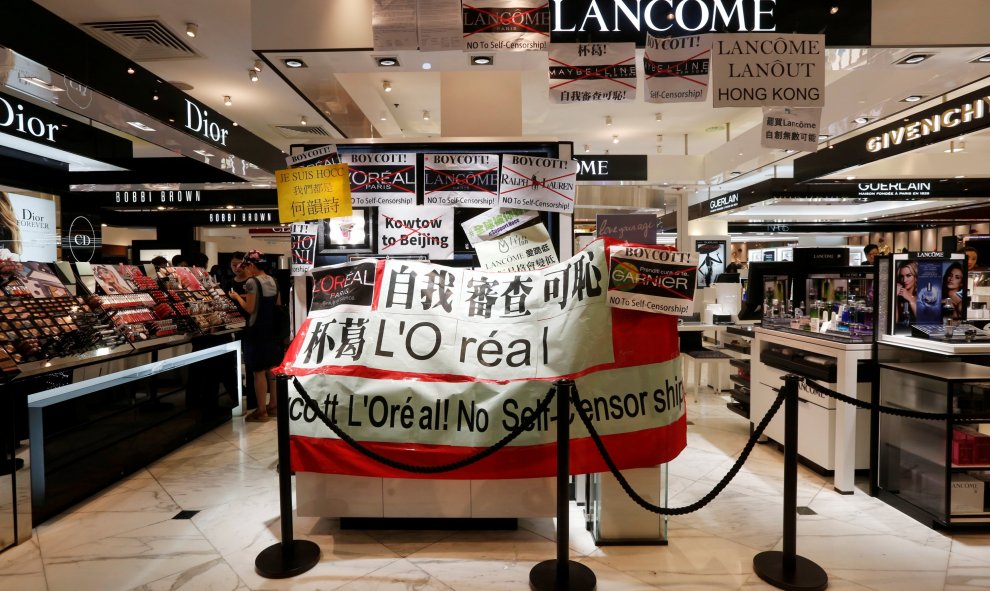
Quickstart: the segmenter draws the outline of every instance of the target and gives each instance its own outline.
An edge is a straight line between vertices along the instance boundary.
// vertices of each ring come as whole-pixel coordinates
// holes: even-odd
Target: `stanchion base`
[[[784,561],[784,553],[780,551],[765,551],[754,556],[753,565],[755,573],[764,581],[778,588],[787,591],[822,591],[828,587],[828,577],[824,570],[811,560],[800,556],[794,556],[794,568],[785,572]]]
[[[286,545],[280,542],[272,545],[261,552],[256,558],[255,565],[256,571],[260,576],[271,579],[277,579],[293,577],[309,570],[319,562],[321,552],[319,547],[316,543],[306,540],[292,540]]]
[[[536,591],[592,591],[596,588],[597,580],[593,571],[588,567],[582,564],[568,560],[568,584],[567,589],[561,589],[557,587],[557,560],[548,560],[539,563],[532,568],[530,574],[530,586]]]

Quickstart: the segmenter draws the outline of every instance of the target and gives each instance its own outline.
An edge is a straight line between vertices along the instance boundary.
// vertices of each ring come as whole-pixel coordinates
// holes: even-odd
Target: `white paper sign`
[[[52,262],[56,261],[58,238],[56,231],[56,210],[54,201],[7,192],[16,228],[5,228],[3,235],[9,235],[13,238],[6,242],[0,242],[0,248],[5,248],[18,255],[21,261]],[[5,206],[0,200],[0,208]],[[0,224],[8,221],[0,219]]]
[[[419,0],[417,7],[418,34],[420,51],[459,51],[463,49],[461,13],[461,2],[457,0]]]
[[[487,271],[513,272],[538,270],[557,263],[558,259],[545,226],[541,223],[507,233],[491,240],[487,240],[476,243],[474,247],[483,269]]]
[[[490,240],[524,224],[540,215],[533,211],[521,209],[490,209],[462,223],[462,227],[469,241],[473,245],[484,240]]]
[[[711,37],[707,35],[680,37],[658,37],[648,33],[646,48],[644,54],[644,66],[645,102],[658,103],[703,102],[707,100],[711,55]]]
[[[416,205],[416,155],[412,153],[352,153],[342,155],[342,162],[347,163],[351,192],[352,207],[363,207],[387,205]]]
[[[695,286],[695,276],[698,270],[698,253],[678,252],[664,247],[619,246],[610,248],[610,266],[608,300],[610,306],[620,308],[675,315],[685,315],[690,313],[693,306]]]
[[[417,50],[417,0],[374,0],[372,12],[372,24],[373,44],[375,51]]]
[[[413,254],[427,254],[430,260],[453,259],[453,239],[454,217],[452,208],[441,206],[381,206],[378,211],[378,253],[384,255]]]
[[[551,103],[566,104],[593,102],[620,102],[631,101],[636,98],[637,77],[634,43],[588,43],[560,44],[556,43],[551,46],[549,57],[549,94]]]
[[[749,33],[719,35],[714,37],[712,51],[713,107],[787,106],[796,107],[823,107],[825,79],[825,35],[771,34]]]
[[[767,107],[763,109],[761,141],[761,147],[767,148],[786,149],[811,152],[816,152],[818,147],[822,109],[816,108]]]
[[[497,204],[499,181],[499,160],[496,154],[424,154],[424,200],[426,205],[443,205],[459,207],[493,207]]]
[[[566,213],[573,212],[576,187],[577,162],[573,160],[561,160],[550,158],[513,155],[504,155],[499,190],[499,206],[503,208],[518,208]]]
[[[524,51],[545,51],[549,45],[550,35],[550,14],[548,0],[485,0],[481,2],[463,2],[463,49],[468,51],[479,50]]]
[[[337,164],[341,162],[336,145],[331,144],[311,149],[298,154],[288,156],[285,163],[291,168]]]
[[[291,259],[290,268],[291,276],[304,276],[314,265],[316,250],[317,235],[319,227],[319,223],[301,222],[291,223]]]

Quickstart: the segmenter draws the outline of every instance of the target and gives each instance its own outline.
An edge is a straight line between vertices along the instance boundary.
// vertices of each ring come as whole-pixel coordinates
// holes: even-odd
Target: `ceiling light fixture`
[[[854,122],[861,125],[866,123],[869,121],[869,117],[861,116],[854,119]]]
[[[20,81],[25,82],[52,92],[64,92],[65,89],[57,86],[52,83],[38,77],[32,76],[26,77],[19,77]]]
[[[429,62],[424,62],[422,65],[422,69],[425,70],[431,70],[432,68],[432,64]]]
[[[662,145],[658,145],[657,144],[656,149],[657,154],[661,154],[663,150],[663,149]],[[669,183],[664,183],[665,185]]]
[[[188,22],[186,25],[186,35],[191,38],[195,38],[198,33],[198,26],[196,23]]]
[[[383,110],[380,115],[380,121],[386,121],[387,119],[386,113]]]
[[[249,72],[249,78],[251,82],[257,82],[259,78],[258,73],[259,72],[254,69],[249,69],[248,74]]]
[[[429,121],[430,119],[430,114],[428,110],[424,110],[422,114],[422,117],[424,121]]]
[[[584,153],[590,153],[591,149],[591,148],[590,144],[585,144],[584,147]]]
[[[484,66],[493,65],[494,61],[494,55],[475,55],[470,57],[470,61],[471,65]]]
[[[855,180],[856,178],[856,176],[854,175],[850,175],[845,177],[847,181],[848,180]]]
[[[900,65],[915,65],[924,61],[930,58],[934,54],[913,54],[894,63]]]
[[[224,95],[223,99],[225,107],[226,106],[231,106],[232,104],[231,97],[228,95]]]
[[[391,56],[383,56],[379,57],[375,57],[376,62],[379,67],[397,67],[400,65],[397,57]]]
[[[655,116],[655,121],[657,122],[661,122],[663,118],[663,117],[662,113],[656,113]]]
[[[921,95],[910,95],[902,99],[902,102],[917,102],[925,98]]]
[[[300,125],[305,126],[309,125],[308,124],[306,116],[302,115],[300,121]]]
[[[293,68],[303,68],[307,67],[306,63],[302,59],[298,58],[286,58],[282,60],[286,67]]]
[[[657,134],[656,137],[656,142],[658,143],[662,143],[663,141],[663,137],[665,137],[661,134]]]
[[[392,91],[392,87],[390,81],[386,80],[385,79],[382,83],[382,87],[384,91],[384,92],[388,93]]]
[[[158,206],[157,209],[160,210],[164,210],[167,208],[164,206]]]
[[[126,71],[128,73],[126,74],[132,75],[135,73],[135,69],[132,67],[128,67]]]
[[[619,142],[619,136],[617,135],[613,135],[612,138],[612,143],[614,144],[618,144]]]
[[[260,73],[262,71],[263,67],[263,61],[259,59],[256,59],[251,69],[255,71]]]
[[[837,14],[839,11],[840,10],[838,6],[832,6],[829,11],[830,14],[833,15]]]
[[[127,125],[128,124],[140,130],[148,132],[153,132],[157,130],[148,126],[143,123],[136,121],[127,121]]]
[[[610,127],[613,125],[613,121],[611,116],[610,115],[605,117],[605,123],[606,127]]]
[[[159,96],[156,91],[153,94],[152,100],[157,101],[159,100]]]
[[[828,140],[831,136],[827,134],[819,134],[818,136],[818,140],[819,142],[823,141]]]
[[[975,63],[990,63],[990,54],[986,54],[984,55],[979,57],[972,61]]]
[[[950,143],[950,147],[944,150],[945,153],[956,153],[965,151],[966,147],[965,145],[965,141],[959,141],[958,143],[953,140]]]

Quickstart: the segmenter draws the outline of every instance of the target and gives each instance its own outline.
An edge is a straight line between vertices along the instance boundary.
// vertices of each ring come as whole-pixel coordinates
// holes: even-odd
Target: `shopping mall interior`
[[[0,590],[497,590],[534,588],[534,566],[565,553],[592,572],[601,591],[820,589],[816,573],[806,587],[776,584],[753,560],[765,552],[799,554],[837,590],[955,591],[990,588],[990,30],[990,4],[982,0],[550,0],[490,0],[482,8],[452,0],[9,1],[0,28],[0,220],[6,206],[17,218],[13,233],[0,225],[0,246],[44,234],[35,252],[0,249],[0,281],[0,580]],[[609,387],[639,391],[619,353],[638,359],[684,390],[641,446],[675,445],[671,457],[622,470],[653,511],[633,501],[606,466],[571,477],[562,516],[552,472],[506,468],[518,477],[407,477],[369,464],[334,435],[312,436],[308,412],[269,408],[270,420],[259,420],[251,352],[240,345],[258,316],[229,294],[232,258],[256,250],[276,281],[295,335],[283,368],[307,384],[321,384],[310,355],[325,356],[319,316],[330,312],[318,274],[292,265],[370,265],[378,336],[367,347],[392,359],[342,374],[351,399],[395,396],[393,423],[404,400],[439,399],[461,382],[486,388],[515,382],[512,348],[529,337],[546,360],[556,348],[579,350],[580,371],[534,373],[534,380],[565,376],[589,390],[594,359],[613,372]],[[679,314],[633,330],[613,354],[594,348],[604,315],[533,322],[538,338],[506,321],[474,339],[452,323],[462,364],[475,348],[478,366],[459,374],[414,369],[423,356],[411,333],[429,325],[439,342],[445,330],[423,320],[392,342],[384,335],[389,311],[377,296],[388,274],[431,263],[463,273],[526,270],[493,266],[465,222],[493,206],[467,200],[448,207],[452,246],[443,254],[387,251],[382,194],[406,192],[413,207],[443,207],[427,199],[430,168],[440,154],[486,155],[505,172],[507,155],[578,162],[567,211],[541,210],[521,223],[556,256],[528,269],[593,260],[605,236],[697,254],[690,295]],[[726,99],[713,49],[701,84],[680,69],[699,56],[650,57],[650,39],[727,39],[759,32],[769,38],[821,39],[818,104]],[[415,171],[369,198],[351,176],[352,216],[322,219],[303,232],[305,217],[287,217],[279,172],[329,145],[355,170],[403,178],[404,168],[362,169],[360,155]],[[275,577],[256,561],[285,534],[287,485],[291,534],[320,550],[312,570]],[[800,375],[796,480],[784,473],[788,434],[778,396],[787,374]],[[394,433],[372,443],[403,458],[440,458],[438,434],[405,439]],[[574,79],[636,88],[624,98],[572,98],[552,90],[569,70]],[[667,76],[706,88],[698,102],[647,101],[651,80]],[[767,126],[795,116],[815,122],[801,145],[775,141]],[[622,60],[581,62],[573,46],[628,52],[634,84],[619,83]],[[281,470],[279,429],[292,422],[293,471]],[[667,458],[664,451],[635,452],[618,426],[604,436],[633,457]],[[643,227],[646,239],[608,233],[608,224]],[[442,393],[396,384],[424,374]],[[296,409],[305,405],[289,382],[278,382]],[[301,235],[312,238],[313,255],[300,254]],[[355,277],[329,270],[335,288]],[[573,454],[597,453],[584,436]],[[519,340],[495,340],[496,327]],[[339,465],[315,456],[341,453]],[[629,415],[629,395],[615,407]]]

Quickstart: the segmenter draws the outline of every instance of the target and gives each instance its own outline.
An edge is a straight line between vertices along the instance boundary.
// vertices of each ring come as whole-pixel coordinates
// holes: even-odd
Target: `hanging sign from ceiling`
[[[707,100],[708,93],[711,50],[711,37],[707,35],[699,35],[677,38],[661,37],[650,34],[647,38],[647,44],[644,56],[645,103],[658,103],[703,102]]]
[[[342,155],[342,159],[348,166],[352,205],[356,207],[387,205],[416,205],[416,155],[412,153],[350,153]]]
[[[578,43],[574,44],[552,44],[549,55],[549,89],[550,101],[555,104],[570,104],[592,102],[627,102],[635,99],[637,82],[635,45],[631,43],[608,44],[602,43]]]
[[[546,51],[550,40],[550,18],[547,0],[478,0],[462,2],[464,50],[538,51]]]
[[[428,205],[451,205],[465,207],[493,207],[497,201],[499,177],[498,173],[499,163],[498,155],[492,154],[425,154],[424,158],[424,202]]]
[[[334,164],[332,165],[278,170],[275,174],[278,194],[279,216],[282,223],[346,216],[351,216],[351,206],[350,189],[346,164]]]
[[[578,164],[577,181],[644,181],[648,179],[648,159],[646,155],[587,155],[581,154],[573,157]]]
[[[813,152],[817,151],[822,109],[817,108],[765,107],[763,111],[761,141],[760,146],[766,148]]]
[[[550,158],[513,155],[504,155],[499,191],[499,206],[566,213],[573,213],[576,187],[577,162],[573,160],[561,160]]]
[[[427,254],[430,260],[453,259],[453,237],[454,221],[453,208],[442,206],[399,206],[383,206],[378,209],[378,253],[383,255],[402,254]]]
[[[753,107],[776,106],[799,107],[824,107],[825,66],[824,35],[760,34],[717,35],[712,42],[712,90],[714,107]]]

